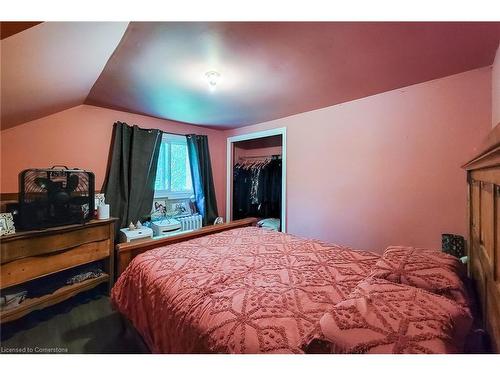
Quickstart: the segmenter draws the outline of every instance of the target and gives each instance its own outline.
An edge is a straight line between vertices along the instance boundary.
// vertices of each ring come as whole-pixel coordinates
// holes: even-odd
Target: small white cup
[[[108,219],[110,218],[110,205],[108,204],[102,204],[104,205],[100,205],[97,210],[97,216],[99,220]]]

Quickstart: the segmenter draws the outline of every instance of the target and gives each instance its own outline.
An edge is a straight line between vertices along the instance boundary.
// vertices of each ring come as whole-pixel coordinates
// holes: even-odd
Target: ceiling
[[[2,21],[4,22],[0,22],[0,39],[4,39],[27,29],[42,23],[43,22],[16,22]]]
[[[111,55],[116,48],[128,26],[127,22],[116,23],[84,22],[44,22],[1,40],[1,127],[4,129],[54,113],[83,103],[96,80],[99,76]]]
[[[219,128],[233,128],[275,119],[344,102],[485,66],[492,64],[500,36],[500,23],[443,23],[269,22],[207,22],[55,23],[45,22],[2,40],[2,129],[76,105],[84,103],[178,121]],[[205,73],[213,69],[222,75],[216,90],[211,92],[205,79]]]

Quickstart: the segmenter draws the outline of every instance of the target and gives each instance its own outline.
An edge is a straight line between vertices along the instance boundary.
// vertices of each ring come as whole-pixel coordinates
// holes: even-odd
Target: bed
[[[149,250],[135,257],[121,276],[112,292],[112,299],[118,310],[130,320],[154,353],[303,353],[302,345],[321,317],[327,310],[346,297],[361,280],[366,277],[379,257],[376,253],[350,249],[251,226],[244,226]]]
[[[467,294],[462,284],[457,258],[432,250],[390,246],[382,255],[254,227],[255,219],[246,219],[190,233],[189,238],[172,238],[140,244],[119,245],[119,260],[123,271],[112,291],[112,303],[137,329],[153,353],[461,353],[472,323]]]

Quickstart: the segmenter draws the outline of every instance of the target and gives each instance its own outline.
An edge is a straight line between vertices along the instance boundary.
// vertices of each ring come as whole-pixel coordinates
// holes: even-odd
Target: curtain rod
[[[134,124],[130,125],[127,123],[120,121],[115,121],[115,124],[123,124],[129,127],[132,127],[137,126],[139,129],[144,130],[150,132],[156,130],[160,131],[163,134],[167,134],[181,136],[187,136],[193,134],[193,133],[188,134],[184,134],[176,133],[165,131],[161,129],[155,128],[145,128],[141,127],[138,125]]]
[[[186,136],[190,134],[183,134],[170,132],[164,131],[160,129],[159,129],[163,135],[164,134],[174,135],[181,136]]]
[[[169,132],[164,131],[160,129],[157,130],[159,130],[164,134],[175,135],[179,136],[183,136],[187,137],[190,136],[194,136],[205,135],[203,134],[199,134],[191,133],[185,134]]]
[[[166,134],[180,136],[184,136],[186,137],[191,135],[196,136],[201,135],[205,135],[203,134],[189,133],[187,134],[175,133],[167,131],[157,128],[143,128],[138,125],[134,124],[130,125],[124,122],[120,121],[115,121],[115,124],[119,123],[122,124],[127,125],[125,126],[132,127],[136,126],[140,129],[150,132],[156,130],[160,131],[161,134]],[[193,125],[191,126],[195,126],[197,125]]]

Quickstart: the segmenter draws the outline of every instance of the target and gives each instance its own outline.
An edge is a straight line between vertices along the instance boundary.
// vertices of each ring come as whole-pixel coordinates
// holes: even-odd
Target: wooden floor
[[[48,309],[30,314],[23,318],[13,322],[4,324],[0,327],[1,345],[1,353],[12,352],[12,347],[17,351],[35,353],[49,350],[53,352],[68,353],[149,353],[148,349],[136,331],[115,311],[111,307],[108,297],[95,291],[83,293],[69,300]]]

